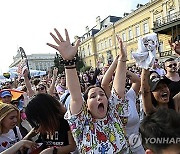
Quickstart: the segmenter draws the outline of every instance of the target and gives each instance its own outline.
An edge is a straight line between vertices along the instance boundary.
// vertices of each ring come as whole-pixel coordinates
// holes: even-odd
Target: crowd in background
[[[176,143],[153,143],[149,142],[151,138],[179,139],[180,137],[180,74],[180,68],[179,53],[180,43],[170,44],[177,54],[176,58],[168,58],[161,62],[155,58],[153,65],[148,69],[140,68],[135,64],[126,68],[126,54],[122,47],[122,40],[118,37],[120,49],[119,54],[110,65],[101,68],[97,67],[83,72],[76,72],[75,60],[72,59],[78,46],[78,42],[74,47],[70,43],[68,34],[66,30],[66,41],[62,38],[59,32],[55,28],[55,31],[58,37],[51,33],[57,45],[47,44],[59,51],[65,61],[65,72],[58,74],[58,70],[56,67],[46,75],[33,78],[29,78],[29,71],[27,68],[23,73],[22,78],[2,83],[0,94],[0,118],[1,122],[0,131],[0,150],[3,154],[10,153],[60,153],[128,153],[142,154],[145,153],[162,153],[169,150],[171,152],[180,152],[180,140]]]

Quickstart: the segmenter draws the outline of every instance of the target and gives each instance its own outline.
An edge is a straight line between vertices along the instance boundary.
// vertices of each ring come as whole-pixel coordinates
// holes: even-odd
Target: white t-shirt
[[[61,104],[63,102],[67,94],[69,93],[69,94],[64,103],[65,104],[63,104],[66,109],[69,109],[71,98],[71,96],[69,90],[65,90],[65,93],[61,95],[60,100]],[[83,93],[81,93],[82,95],[83,100],[84,100],[83,95]]]
[[[128,120],[125,130],[126,130],[127,136],[129,140],[130,146],[130,148],[133,153],[134,154],[141,154],[146,152],[144,150],[141,143],[141,139],[139,133],[140,120],[139,117],[136,106],[136,94],[132,87],[131,87],[127,93],[126,94],[127,100],[129,100],[128,103],[128,112],[129,110]]]
[[[7,149],[13,145],[17,142],[18,142],[15,136],[15,134],[13,130],[14,129],[10,129],[8,133],[2,134],[0,136],[0,152],[1,152]],[[22,138],[22,136],[20,132],[19,127],[16,126],[16,127],[18,138],[20,141]]]
[[[63,105],[66,107],[67,110],[70,104],[71,96],[69,95],[66,99],[66,100]],[[70,93],[69,90],[65,90],[65,93],[61,95],[60,100],[61,104],[62,103],[68,93]]]
[[[145,116],[145,114],[143,106],[142,98],[142,94],[139,95],[140,105],[140,123],[141,123]]]

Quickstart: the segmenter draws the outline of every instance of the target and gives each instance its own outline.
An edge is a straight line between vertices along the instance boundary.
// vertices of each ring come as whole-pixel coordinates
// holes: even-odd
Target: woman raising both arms
[[[121,118],[119,115],[119,112],[125,116],[128,115],[128,106],[127,102],[125,98],[125,91],[126,69],[126,56],[121,39],[118,39],[121,48],[119,52],[119,57],[116,71],[111,93],[111,97],[108,99],[103,88],[98,86],[90,86],[86,91],[84,95],[84,101],[81,94],[80,85],[76,69],[75,60],[74,58],[77,52],[80,41],[78,40],[75,46],[71,45],[69,37],[67,30],[65,30],[66,40],[64,40],[59,32],[55,29],[57,37],[51,33],[50,34],[58,45],[54,45],[49,43],[47,44],[59,51],[64,60],[66,78],[71,97],[70,107],[66,113],[65,117],[68,121],[70,125],[73,136],[76,142],[76,144],[80,153],[118,153],[125,154],[130,153],[128,143],[126,139]]]

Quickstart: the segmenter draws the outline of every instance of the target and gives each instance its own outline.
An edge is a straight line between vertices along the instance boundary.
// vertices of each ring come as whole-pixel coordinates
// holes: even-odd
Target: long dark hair
[[[60,125],[59,120],[59,119],[64,117],[64,111],[62,106],[60,103],[60,102],[50,95],[49,94],[41,93],[42,94],[38,94],[32,98],[32,99],[27,106],[25,111],[27,118],[27,119],[32,126],[32,127],[36,127],[40,126],[40,131],[41,133],[45,133],[47,131],[52,133],[58,129]]]

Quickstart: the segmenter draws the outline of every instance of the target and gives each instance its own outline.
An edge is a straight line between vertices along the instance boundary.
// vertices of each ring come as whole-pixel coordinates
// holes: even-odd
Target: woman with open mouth
[[[170,100],[170,91],[168,87],[169,81],[166,79],[159,76],[154,76],[151,78],[149,78],[150,74],[149,70],[143,69],[142,68],[141,79],[141,88],[142,100],[144,107],[144,111],[146,114],[150,114],[156,111],[158,107],[159,108],[170,108],[175,109],[178,113],[178,109],[177,111],[179,105],[178,104],[180,103],[176,103],[174,108],[173,105],[174,103],[171,101],[178,102],[180,101],[176,100],[180,98],[175,96],[173,100]]]
[[[58,45],[47,44],[59,51],[64,60],[65,70],[67,82],[68,87],[70,92],[71,98],[70,106],[65,115],[65,117],[68,121],[70,125],[73,136],[76,142],[76,144],[80,153],[108,153],[106,154],[114,153],[118,153],[125,154],[130,153],[128,143],[126,138],[121,117],[122,116],[118,116],[120,111],[123,116],[122,117],[127,116],[128,112],[128,105],[125,96],[126,67],[126,53],[123,47],[122,40],[118,37],[117,37],[120,47],[118,62],[113,84],[112,87],[111,95],[108,99],[104,90],[102,87],[94,86],[89,87],[86,91],[84,95],[84,101],[81,94],[80,85],[76,69],[75,60],[74,56],[76,55],[78,47],[80,42],[79,39],[73,47],[70,42],[69,37],[67,30],[65,30],[66,40],[64,40],[59,32],[55,29],[57,37],[51,33],[50,34]]]

